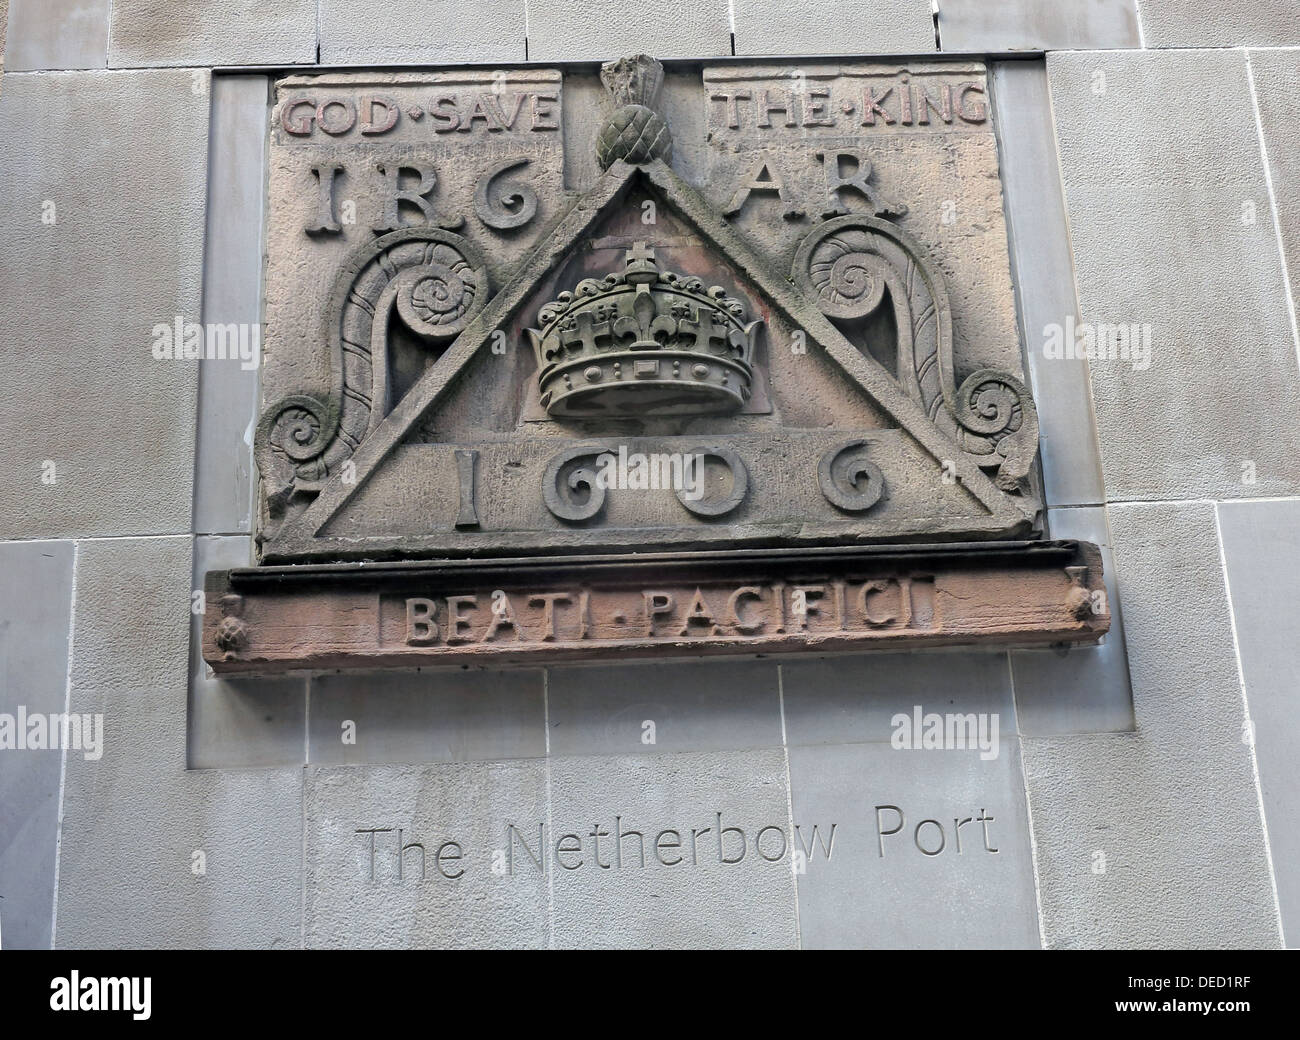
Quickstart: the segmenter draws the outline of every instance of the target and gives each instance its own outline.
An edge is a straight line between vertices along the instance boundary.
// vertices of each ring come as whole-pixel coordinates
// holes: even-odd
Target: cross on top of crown
[[[638,241],[625,253],[625,259],[628,265],[647,263],[652,264],[655,259],[654,251],[643,241]]]

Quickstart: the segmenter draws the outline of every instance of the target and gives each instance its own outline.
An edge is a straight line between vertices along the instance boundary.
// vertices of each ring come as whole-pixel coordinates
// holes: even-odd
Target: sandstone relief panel
[[[260,568],[211,576],[207,656],[220,669],[402,664],[437,655],[635,653],[657,645],[724,651],[924,641],[1095,641],[1106,628],[1099,559],[1092,547],[1038,541],[1037,412],[1024,382],[985,69],[975,63],[726,65],[675,71],[667,104],[662,65],[642,55],[585,71],[335,73],[283,78],[271,113],[264,409],[257,427]],[[664,113],[681,112],[682,142]]]

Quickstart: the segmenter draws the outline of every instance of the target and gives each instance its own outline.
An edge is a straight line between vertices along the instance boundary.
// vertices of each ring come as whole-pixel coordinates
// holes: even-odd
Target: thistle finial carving
[[[615,162],[621,160],[633,164],[643,164],[659,158],[666,162],[671,159],[672,139],[667,123],[656,110],[663,81],[663,68],[660,62],[646,55],[638,55],[603,64],[600,76],[614,103],[614,112],[601,128],[596,143],[597,160],[602,169],[607,169]]]

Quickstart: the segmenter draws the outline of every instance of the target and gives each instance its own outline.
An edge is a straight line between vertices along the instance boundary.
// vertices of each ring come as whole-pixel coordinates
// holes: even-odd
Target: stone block
[[[297,948],[300,944],[302,832],[301,821],[302,770],[212,771],[123,779],[121,775],[80,781],[74,791],[70,763],[60,861],[57,944],[60,949],[95,948]]]
[[[0,317],[0,379],[12,400],[23,402],[22,422],[6,428],[7,451],[0,463],[0,482],[10,490],[0,507],[0,530],[15,536],[185,533],[190,530],[197,361],[156,359],[159,327],[199,321],[210,77],[203,70],[8,74],[0,98],[0,134],[7,143],[0,157],[0,294],[7,302]]]
[[[797,875],[801,940],[804,948],[902,949],[1039,947],[1033,866],[1018,741],[1009,737],[1000,740],[996,757],[985,758],[979,749],[911,749],[876,743],[790,747],[791,807],[807,869]]]
[[[1300,139],[1296,128],[1300,118],[1300,49],[1250,51],[1247,58],[1263,133],[1264,147],[1271,177],[1271,187],[1288,272],[1292,311],[1294,315],[1296,282],[1300,275]]]
[[[103,755],[96,761],[69,754],[65,772],[55,936],[59,948],[188,947],[295,947],[300,945],[302,770],[186,772],[185,767],[185,667],[188,651],[191,550],[189,537],[90,541],[80,544],[69,710],[103,718]]]
[[[261,290],[267,126],[269,118],[268,78],[256,76],[218,76],[213,80],[212,124],[202,311],[204,323],[248,327],[236,355],[200,362],[194,503],[194,530],[199,533],[224,534],[246,533],[252,530],[252,499],[255,480],[252,445],[257,414],[258,382],[261,348]]]
[[[1288,0],[1254,0],[1227,4],[1210,0],[1141,0],[1140,6],[1145,46],[1152,48],[1215,48],[1249,46],[1288,46],[1300,44],[1300,26],[1297,22],[1294,4]]]
[[[1212,503],[1112,505],[1109,516],[1124,613],[1137,726],[1134,733],[1022,740],[1034,835],[1045,946],[1052,948],[1166,948],[1275,947],[1281,941],[1249,744],[1243,742],[1243,707]]]
[[[549,935],[548,875],[537,869],[519,845],[520,834],[536,849],[538,826],[547,820],[546,765],[538,759],[507,762],[467,763],[422,766],[308,767],[306,778],[306,894],[304,943],[307,947],[545,948]]]
[[[66,709],[68,656],[75,548],[72,542],[35,541],[0,543],[0,692],[0,713],[10,716],[11,738],[0,751],[0,878],[0,928],[4,949],[49,948],[51,937],[62,739],[33,748],[27,742],[31,716],[63,713]]]
[[[1098,438],[1108,494],[1112,500],[1262,497],[1295,493],[1300,486],[1300,433],[1285,403],[1300,394],[1296,348],[1259,144],[1244,56],[1239,52],[1111,52],[1050,54],[1048,65],[1083,323],[1061,338],[1088,351],[1088,333],[1107,346],[1107,360],[1090,359]],[[1208,123],[1193,105],[1170,104],[1170,99],[1213,96],[1217,116]],[[1128,334],[1110,337],[1102,326]]]
[[[1027,363],[1040,424],[1040,460],[1046,500],[1049,506],[1095,504],[1105,501],[1100,459],[1095,433],[1088,365],[1086,359],[1048,358],[1044,351],[1050,331],[1079,316],[1046,71],[1040,62],[1005,61],[991,67],[1010,251],[1013,261]]]
[[[110,0],[9,0],[8,26],[4,50],[4,67],[8,72],[105,68],[107,61]]]
[[[417,64],[471,62],[521,62],[527,59],[525,0],[409,0],[403,3],[376,4],[370,0],[320,0],[320,61],[325,64]]]
[[[922,53],[937,50],[931,0],[805,0],[778,6],[758,0],[734,0],[732,19],[736,55],[869,54]]]
[[[947,51],[1083,50],[1141,47],[1141,39],[1136,0],[1055,0],[1051,4],[1035,0],[939,0],[938,29],[941,49]]]
[[[458,762],[516,758],[540,758],[546,754],[542,672],[538,670],[493,671],[427,670],[416,672],[324,675],[313,679],[310,693],[309,762],[320,764]]]
[[[840,656],[782,663],[782,682],[786,735],[789,746],[890,741],[894,728],[892,720],[899,712],[910,716],[919,705],[923,713],[953,711],[997,714],[1000,734],[1014,735],[1016,727],[1008,663],[1005,652],[956,652]]]
[[[1295,751],[1300,742],[1300,729],[1294,709],[1294,691],[1300,633],[1300,616],[1292,592],[1300,581],[1300,501],[1222,503],[1219,507],[1219,521],[1251,726],[1246,735],[1253,738],[1284,935],[1292,948],[1300,942],[1300,770]]]
[[[779,748],[747,751],[550,759],[550,828],[553,874],[553,945],[558,948],[794,948],[798,944],[786,764]]]
[[[730,750],[751,747],[779,747],[782,742],[777,667],[772,661],[736,661],[721,663],[701,662],[548,669],[549,752],[554,755],[579,754],[621,754]]]
[[[311,0],[276,0],[275,4],[254,0],[113,0],[109,61],[110,67],[255,65],[262,64],[310,64],[317,60],[317,4]]]
[[[608,61],[643,52],[659,59],[720,56],[732,54],[727,0],[661,0],[651,5],[634,5],[606,0],[530,0],[528,6],[528,54],[531,61]]]

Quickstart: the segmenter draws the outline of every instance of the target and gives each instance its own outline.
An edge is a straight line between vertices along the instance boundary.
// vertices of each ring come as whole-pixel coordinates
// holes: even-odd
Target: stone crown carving
[[[761,319],[747,322],[745,306],[719,286],[708,287],[699,279],[660,270],[645,243],[637,243],[626,255],[626,270],[599,279],[586,279],[538,312],[541,329],[527,329],[538,360],[541,402],[551,415],[571,417],[646,416],[723,414],[741,409],[750,396],[755,348]]]

